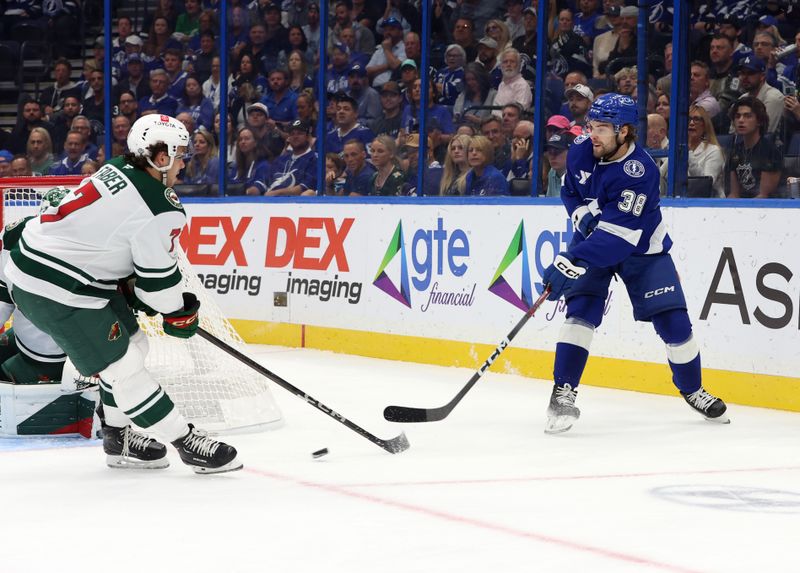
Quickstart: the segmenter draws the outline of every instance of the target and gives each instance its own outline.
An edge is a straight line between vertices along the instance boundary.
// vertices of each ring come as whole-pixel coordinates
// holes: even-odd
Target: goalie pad
[[[96,436],[101,424],[94,413],[99,400],[99,393],[95,390],[69,394],[63,393],[59,383],[21,385],[0,381],[0,437],[37,436],[73,436],[80,435],[86,438]]]

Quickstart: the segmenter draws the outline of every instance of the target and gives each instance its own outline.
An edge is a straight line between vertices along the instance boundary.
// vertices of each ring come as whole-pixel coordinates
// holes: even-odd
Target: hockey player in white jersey
[[[568,315],[559,335],[554,366],[554,386],[547,414],[546,433],[567,431],[579,417],[580,411],[575,405],[578,385],[587,361],[594,330],[600,325],[611,278],[619,276],[629,293],[635,320],[651,322],[665,344],[674,383],[688,404],[707,419],[727,423],[726,404],[702,387],[699,347],[693,336],[682,287],[669,252],[672,242],[661,216],[659,190],[659,171],[651,157],[635,143],[638,114],[636,104],[630,97],[611,93],[596,98],[587,115],[588,136],[578,137],[570,149],[561,198],[576,228],[574,238],[567,251],[560,253],[543,274],[543,282],[551,286],[550,301],[565,295]]]
[[[127,141],[130,152],[107,162],[99,171],[71,191],[58,206],[49,208],[26,225],[4,269],[14,301],[31,322],[54,338],[83,376],[99,375],[101,396],[107,424],[105,430],[121,443],[124,462],[117,467],[156,468],[168,466],[164,444],[130,432],[131,422],[145,431],[167,439],[176,447],[183,461],[198,473],[214,473],[242,469],[234,447],[212,439],[186,422],[170,398],[144,367],[148,343],[117,283],[135,276],[134,294],[142,306],[162,314],[164,333],[187,339],[197,331],[199,303],[195,295],[181,291],[181,276],[176,259],[179,235],[187,220],[183,209],[172,187],[182,166],[190,135],[182,124],[170,116],[154,114],[142,117],[132,125]]]

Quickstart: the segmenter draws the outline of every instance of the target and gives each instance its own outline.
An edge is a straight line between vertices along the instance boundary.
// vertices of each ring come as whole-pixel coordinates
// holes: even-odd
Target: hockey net
[[[165,335],[161,323],[161,316],[149,317],[140,312],[137,317],[140,327],[149,339],[149,352],[145,363],[149,371],[169,394],[187,420],[201,428],[216,433],[231,433],[263,430],[281,425],[282,416],[270,392],[265,379],[236,359],[212,346],[197,336],[185,340]],[[0,214],[3,225],[37,213],[42,195],[55,186],[77,187],[82,177],[29,177],[25,178],[0,178],[0,191],[2,195],[2,210]],[[210,293],[206,291],[183,252],[179,250],[178,265],[182,275],[184,291],[193,292],[200,301],[200,326],[218,338],[240,350],[244,350],[244,341],[223,314]]]

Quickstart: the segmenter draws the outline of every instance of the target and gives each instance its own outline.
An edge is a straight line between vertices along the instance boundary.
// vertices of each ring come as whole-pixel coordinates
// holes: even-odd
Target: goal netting
[[[138,321],[150,344],[146,364],[148,369],[171,397],[186,418],[199,427],[215,433],[225,432],[229,433],[261,430],[280,425],[282,417],[267,385],[267,380],[237,360],[196,336],[186,340],[166,335],[161,327],[161,315],[150,318],[139,312]],[[55,186],[77,187],[82,177],[33,177],[0,180],[0,190],[2,194],[2,219],[3,225],[37,213],[42,195]],[[200,299],[200,325],[213,335],[240,350],[244,350],[244,342],[221,311],[211,294],[205,289],[183,253],[180,249],[178,263],[182,275],[184,290],[192,292]]]

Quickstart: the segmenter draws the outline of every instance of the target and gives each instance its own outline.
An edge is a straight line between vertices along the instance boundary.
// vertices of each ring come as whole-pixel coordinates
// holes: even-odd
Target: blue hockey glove
[[[601,212],[597,204],[596,199],[585,205],[581,205],[573,211],[571,218],[575,229],[586,239],[592,233],[597,226]]]
[[[562,251],[555,259],[553,263],[543,272],[543,282],[545,285],[549,284],[551,289],[548,300],[554,301],[559,299],[562,295],[567,293],[574,285],[574,281],[586,272],[586,265],[568,253]]]

